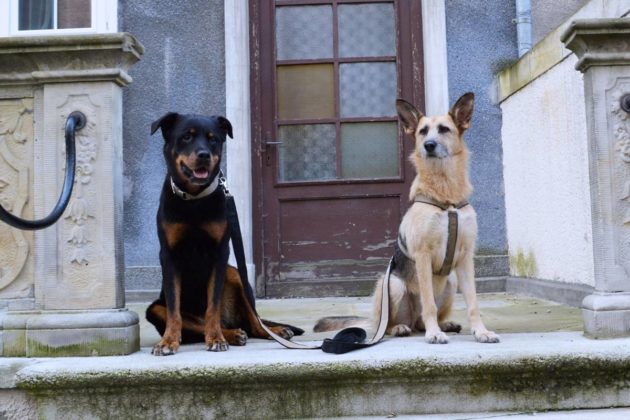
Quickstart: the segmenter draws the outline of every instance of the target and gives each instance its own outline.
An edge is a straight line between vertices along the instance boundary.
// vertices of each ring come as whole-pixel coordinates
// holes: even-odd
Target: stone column
[[[0,201],[17,215],[36,218],[44,217],[54,206],[63,182],[65,160],[64,127],[67,116],[76,109],[87,116],[87,126],[78,132],[76,138],[77,162],[76,181],[68,208],[58,223],[46,229],[33,233],[0,226],[0,349],[1,356],[58,356],[127,354],[139,350],[138,315],[124,308],[122,211],[123,206],[122,155],[122,88],[132,81],[127,71],[142,56],[143,48],[132,35],[120,34],[9,38],[0,38]]]
[[[576,69],[584,73],[584,82],[589,150],[589,170],[591,191],[595,286],[595,292],[584,299],[583,304],[584,329],[587,336],[594,338],[610,338],[630,335],[630,113],[630,19],[589,19],[574,21],[562,35],[562,40],[578,57]]]

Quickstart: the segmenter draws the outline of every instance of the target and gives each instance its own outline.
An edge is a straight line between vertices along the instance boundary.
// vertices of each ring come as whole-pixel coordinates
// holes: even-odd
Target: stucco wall
[[[134,81],[125,91],[124,102],[124,127],[125,227],[124,235],[125,249],[125,261],[128,273],[139,266],[159,266],[159,247],[156,234],[155,219],[161,187],[165,172],[162,154],[162,139],[159,133],[150,137],[150,123],[168,111],[208,114],[225,114],[224,8],[222,0],[135,0],[119,2],[121,20],[120,29],[134,34],[146,48],[145,57],[130,71]],[[148,276],[127,276],[127,289],[158,289],[161,279]],[[135,281],[141,284],[128,284]]]
[[[532,20],[532,32],[533,44],[537,43],[554,29],[564,22],[568,18],[584,5],[589,0],[531,0]]]
[[[503,179],[502,175],[501,112],[497,104],[493,104],[491,94],[495,73],[517,59],[516,28],[512,20],[515,15],[515,6],[513,1],[497,0],[473,1],[465,0],[446,0],[446,11],[449,89],[451,105],[463,92],[472,91],[476,94],[474,115],[472,125],[465,138],[472,152],[471,169],[472,182],[475,190],[471,201],[477,210],[479,226],[478,249],[479,254],[507,254]],[[425,57],[429,62],[432,57]],[[497,271],[494,275],[503,274]]]
[[[504,124],[502,129],[507,231],[511,270],[513,275],[592,285],[593,271],[590,201],[584,94],[582,74],[574,69],[576,58],[571,55],[501,103]]]

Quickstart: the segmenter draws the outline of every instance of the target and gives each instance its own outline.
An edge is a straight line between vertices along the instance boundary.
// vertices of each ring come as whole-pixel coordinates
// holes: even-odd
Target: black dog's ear
[[[459,131],[462,133],[469,128],[474,108],[474,93],[470,92],[467,92],[458,99],[449,112]]]
[[[233,138],[233,135],[232,126],[230,122],[227,118],[220,116],[216,117],[219,123],[220,128],[224,131],[224,135],[225,134],[231,138]]]
[[[419,122],[423,115],[414,105],[402,99],[396,99],[396,107],[398,115],[402,123],[405,133],[413,135],[414,134]]]
[[[152,135],[156,132],[158,128],[162,128],[162,133],[165,140],[167,140],[167,133],[168,133],[179,116],[179,114],[174,112],[170,112],[165,114],[157,120],[151,124],[151,133]]]

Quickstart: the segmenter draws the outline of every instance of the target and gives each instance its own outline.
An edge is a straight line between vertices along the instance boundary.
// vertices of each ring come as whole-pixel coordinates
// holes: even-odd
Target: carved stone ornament
[[[95,123],[93,118],[87,121],[86,127],[76,133],[75,137],[76,151],[76,173],[73,197],[66,212],[65,219],[71,224],[70,233],[66,240],[70,245],[70,264],[89,265],[89,260],[86,248],[91,241],[87,223],[89,218],[94,218],[94,213],[91,209],[90,203],[85,194],[85,188],[91,183],[98,149],[95,137]],[[64,128],[67,116],[64,112],[61,116]]]
[[[611,110],[614,117],[614,136],[616,141],[615,146],[615,150],[620,153],[620,157],[625,163],[630,163],[630,133],[629,129],[630,121],[630,116],[621,106],[621,98],[624,97],[627,92],[623,92],[620,89],[613,94],[613,100],[611,106]]]
[[[630,171],[630,114],[623,109],[621,101],[628,93],[620,87],[612,92],[611,97],[611,107],[614,142],[614,149],[619,159],[623,162],[618,169],[619,175],[622,179],[621,193],[618,199],[623,202],[622,207],[622,218],[621,223],[626,226],[630,226],[630,180],[623,181],[623,178],[627,178],[626,174]],[[621,86],[628,87],[628,82]]]
[[[10,99],[0,100],[0,203],[7,210],[18,216],[24,216],[24,211],[29,199],[29,180],[32,155],[33,127],[33,100],[29,98],[23,99]],[[16,280],[26,265],[30,249],[26,234],[21,230],[10,228],[4,225],[0,225],[0,291]]]

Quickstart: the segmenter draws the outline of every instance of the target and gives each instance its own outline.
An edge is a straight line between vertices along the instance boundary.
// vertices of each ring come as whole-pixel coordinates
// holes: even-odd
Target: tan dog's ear
[[[474,93],[470,92],[467,92],[458,99],[449,112],[449,114],[455,123],[461,134],[470,127],[470,122],[472,117],[474,106]]]
[[[410,134],[414,134],[419,122],[423,115],[415,106],[408,102],[402,99],[396,99],[396,106],[397,112],[404,129],[405,133]]]

